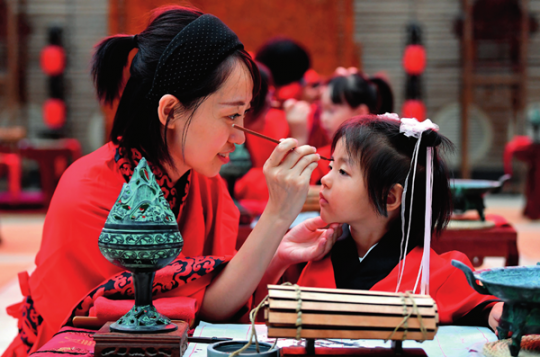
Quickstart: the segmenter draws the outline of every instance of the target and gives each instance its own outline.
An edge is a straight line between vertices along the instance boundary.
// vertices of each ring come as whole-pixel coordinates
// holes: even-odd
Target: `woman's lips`
[[[229,153],[225,154],[219,154],[217,155],[220,160],[225,164],[229,163],[230,161]]]

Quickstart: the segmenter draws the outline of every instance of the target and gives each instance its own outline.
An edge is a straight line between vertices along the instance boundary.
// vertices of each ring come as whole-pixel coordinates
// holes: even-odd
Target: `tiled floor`
[[[23,215],[1,214],[0,219],[0,231],[3,241],[0,245],[0,354],[5,350],[17,332],[16,321],[5,313],[5,307],[22,300],[15,274],[20,271],[33,269],[33,259],[39,247],[44,215],[40,214]],[[520,265],[533,265],[540,261],[540,220],[530,221],[521,215],[524,199],[519,196],[512,196],[494,195],[486,197],[486,213],[492,213],[504,216],[512,223],[518,232],[518,247],[520,254]],[[504,262],[503,258],[485,258],[483,267],[503,266]]]

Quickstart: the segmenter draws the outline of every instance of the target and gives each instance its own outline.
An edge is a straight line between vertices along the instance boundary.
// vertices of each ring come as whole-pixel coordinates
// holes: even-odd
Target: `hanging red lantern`
[[[426,116],[426,110],[425,106],[423,102],[419,100],[406,100],[403,105],[402,110],[402,117],[407,118],[415,118],[419,121],[425,120]]]
[[[425,48],[421,45],[415,44],[406,46],[403,58],[403,66],[407,74],[412,75],[420,75],[424,71],[426,64],[426,53]]]
[[[51,128],[56,129],[60,128],[64,125],[66,117],[66,108],[65,103],[60,99],[52,98],[47,100],[46,100],[43,106],[43,118],[46,125]]]
[[[64,49],[60,46],[56,45],[47,45],[41,52],[40,61],[41,67],[44,73],[50,76],[54,76],[59,75],[64,72],[65,64],[65,53]]]

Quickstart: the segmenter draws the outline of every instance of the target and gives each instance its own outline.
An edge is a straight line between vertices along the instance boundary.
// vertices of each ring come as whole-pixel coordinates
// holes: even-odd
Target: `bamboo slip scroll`
[[[329,289],[276,285],[269,285],[269,299],[265,309],[265,318],[268,329],[268,337],[275,338],[304,338],[308,339],[327,338],[358,339],[408,340],[415,340],[420,341],[433,339],[437,331],[439,319],[435,301],[428,295],[383,292],[362,290]]]

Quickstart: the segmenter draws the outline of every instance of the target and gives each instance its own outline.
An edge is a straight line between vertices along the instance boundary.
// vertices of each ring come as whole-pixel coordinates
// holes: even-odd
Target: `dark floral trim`
[[[221,265],[227,261],[224,257],[202,256],[177,259],[162,269],[158,270],[154,278],[152,295],[154,296],[168,292],[182,286],[203,276],[217,269],[221,269]],[[72,312],[66,324],[68,326],[72,326],[73,317],[78,316],[87,316],[96,299],[101,296],[116,300],[127,299],[134,299],[134,292],[132,274],[127,270],[116,275],[95,288],[84,298],[82,299]]]
[[[191,170],[190,170],[179,179],[176,183],[171,180],[169,176],[158,167],[149,162],[148,163],[155,176],[157,182],[161,188],[165,198],[169,203],[174,214],[178,217],[180,210],[180,208],[185,201],[190,186]],[[122,147],[118,147],[115,156],[115,160],[119,166],[119,170],[127,183],[131,179],[134,169],[137,165],[143,156],[137,149],[133,148],[130,151],[130,155],[127,155],[126,149]]]
[[[38,330],[39,326],[43,323],[43,319],[36,310],[34,306],[34,302],[30,296],[27,296],[23,303],[21,307],[21,318],[19,324],[19,337],[27,349],[28,353],[37,339]]]

